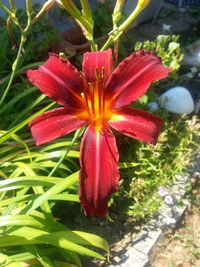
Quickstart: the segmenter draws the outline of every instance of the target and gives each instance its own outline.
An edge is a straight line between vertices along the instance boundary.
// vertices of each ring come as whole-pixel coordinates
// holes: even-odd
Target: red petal
[[[75,111],[70,109],[64,108],[60,108],[49,111],[48,111],[38,116],[32,120],[29,124],[33,137],[35,140],[37,145],[40,145],[57,138],[67,134],[83,126],[88,122],[78,117],[78,114],[74,112]]]
[[[108,81],[106,85],[107,99],[113,98],[112,106],[114,110],[130,104],[145,94],[145,93],[152,82],[166,77],[171,70],[163,65],[159,57],[148,51],[142,51],[142,50],[133,54],[121,62],[118,66],[114,71]]]
[[[94,82],[96,79],[97,72],[100,75],[104,74],[104,81],[106,82],[110,75],[113,69],[113,63],[112,54],[112,50],[110,49],[106,50],[108,51],[93,52],[89,52],[84,54],[83,63],[83,72],[85,77],[88,82]]]
[[[148,143],[155,144],[157,140],[163,121],[157,116],[148,112],[141,110],[130,108],[125,108],[118,111],[116,111],[111,120],[108,122],[110,126],[126,135],[131,137]]]
[[[63,59],[55,54],[50,54],[49,58],[44,65],[40,66],[37,70],[28,70],[27,75],[30,81],[39,88],[42,92],[53,100],[62,105],[66,106],[70,106],[77,107],[82,106],[82,102],[81,93],[83,90],[83,82],[81,77],[79,73],[73,65],[71,65],[69,61]]]
[[[116,145],[115,138],[111,131],[109,127],[104,127],[101,132],[96,130],[91,124],[87,129],[82,140],[81,146],[80,165],[81,163],[80,182],[80,198],[81,204],[84,209],[85,215],[92,216],[96,216],[103,217],[107,214],[108,210],[107,203],[111,194],[117,191],[118,181],[119,177],[118,166],[118,150]]]

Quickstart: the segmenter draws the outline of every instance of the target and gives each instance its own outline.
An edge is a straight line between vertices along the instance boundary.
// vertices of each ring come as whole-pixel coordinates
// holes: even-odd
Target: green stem
[[[9,16],[10,16],[13,21],[19,28],[22,33],[23,31],[23,30],[15,14],[16,13],[14,13],[11,11],[5,6],[0,2],[0,8],[2,8],[8,15]]]
[[[128,27],[131,24],[141,11],[142,10],[140,6],[138,5],[130,15],[118,28],[114,29],[113,30],[110,34],[109,38],[108,39],[101,49],[101,51],[103,51],[107,49],[112,43],[119,39],[119,38]]]
[[[101,51],[103,51],[107,49],[112,43],[113,42],[115,41],[113,39],[110,35],[108,39],[101,49]]]
[[[9,91],[13,81],[16,71],[19,61],[23,47],[24,44],[26,40],[26,38],[24,34],[22,34],[21,37],[20,43],[16,59],[15,60],[12,65],[12,71],[8,84],[2,97],[0,101],[0,105],[2,104]]]
[[[76,141],[79,137],[80,136],[81,136],[84,130],[84,128],[79,128],[81,129],[78,129],[75,133],[73,138],[70,144],[65,152],[57,163],[56,165],[49,174],[48,177],[51,177],[56,171],[59,167],[60,165],[63,161],[70,151],[72,147]]]
[[[142,10],[142,9],[138,4],[134,10],[126,20],[121,24],[119,28],[119,32],[122,32],[128,28],[128,27],[134,20],[139,14]]]
[[[93,52],[96,52],[98,49],[97,45],[95,44],[94,39],[90,40],[89,41],[91,47],[91,51]]]

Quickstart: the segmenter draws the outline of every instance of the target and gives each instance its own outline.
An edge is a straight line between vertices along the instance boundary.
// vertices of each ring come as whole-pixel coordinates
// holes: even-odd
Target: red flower
[[[80,202],[84,209],[86,215],[104,217],[108,210],[107,203],[111,194],[117,191],[119,175],[118,166],[118,160],[119,156],[114,136],[111,127],[130,137],[150,143],[155,144],[163,121],[158,117],[145,111],[127,107],[129,105],[145,94],[152,81],[164,78],[171,71],[168,67],[163,66],[159,58],[149,51],[139,51],[133,54],[121,62],[115,70],[113,70],[112,52],[110,48],[109,50],[102,52],[92,52],[84,54],[83,65],[83,72],[79,73],[76,68],[67,61],[55,54],[50,54],[49,58],[44,65],[40,66],[38,70],[29,70],[27,73],[29,80],[41,90],[46,95],[64,107],[49,111],[33,119],[29,125],[37,145],[40,145],[69,133],[85,125],[88,125],[83,137],[80,150],[80,163],[81,167],[80,176]]]

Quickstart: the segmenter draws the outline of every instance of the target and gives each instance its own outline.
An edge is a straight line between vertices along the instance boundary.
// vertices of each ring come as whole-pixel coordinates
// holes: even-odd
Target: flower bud
[[[57,4],[62,8],[64,8],[63,4],[62,4],[61,0],[56,0]]]
[[[92,13],[90,5],[88,1],[89,0],[80,0],[81,4],[81,5],[83,9],[84,16],[88,18],[89,20],[92,16]]]
[[[113,16],[113,22],[114,26],[116,25],[118,21],[121,17],[121,10],[123,9],[125,2],[125,0],[117,0],[116,3],[113,13],[112,18]]]
[[[34,18],[32,22],[33,23],[35,23],[43,14],[44,13],[49,9],[53,6],[52,5],[57,1],[55,0],[47,0],[49,1],[45,2],[41,9],[38,13]]]
[[[17,10],[15,4],[13,0],[9,0],[9,3],[11,8],[13,12],[17,12],[15,11]]]
[[[117,0],[116,3],[114,10],[114,12],[118,13],[119,11],[120,13],[123,8],[125,3],[125,0]]]
[[[147,8],[146,7],[149,3],[151,0],[138,0],[138,7],[141,9]]]
[[[75,19],[80,18],[81,14],[79,10],[74,3],[73,0],[57,0],[58,4],[59,3],[61,2],[63,7],[64,7],[71,16]]]

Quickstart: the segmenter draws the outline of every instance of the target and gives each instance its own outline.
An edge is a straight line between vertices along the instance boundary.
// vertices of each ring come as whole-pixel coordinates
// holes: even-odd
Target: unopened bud
[[[30,13],[32,12],[32,0],[26,0],[26,4],[27,12]]]
[[[125,2],[125,0],[117,0],[116,3],[113,13],[112,17],[113,19],[113,23],[115,27],[118,21],[121,17],[121,10],[123,9]]]
[[[45,12],[52,7],[52,5],[57,1],[55,0],[47,0],[49,1],[45,2],[41,9],[35,17],[32,22],[33,23],[35,23],[43,14]]]
[[[83,8],[83,12],[84,16],[88,18],[89,20],[92,16],[92,13],[90,5],[88,1],[89,0],[80,0],[82,8]]]
[[[17,10],[15,4],[13,0],[9,0],[9,3],[11,8],[13,12],[17,12],[15,11]]]
[[[114,12],[120,12],[124,6],[125,2],[125,0],[117,0],[116,3],[114,10]]]
[[[149,3],[151,0],[138,0],[138,7],[141,9],[147,8],[146,7]]]
[[[71,16],[76,19],[80,17],[81,15],[80,11],[79,10],[74,3],[73,0],[59,0],[56,2],[60,3],[61,2],[63,7],[64,7]]]
[[[56,0],[57,4],[62,8],[64,8],[63,4],[62,4],[61,0]]]

